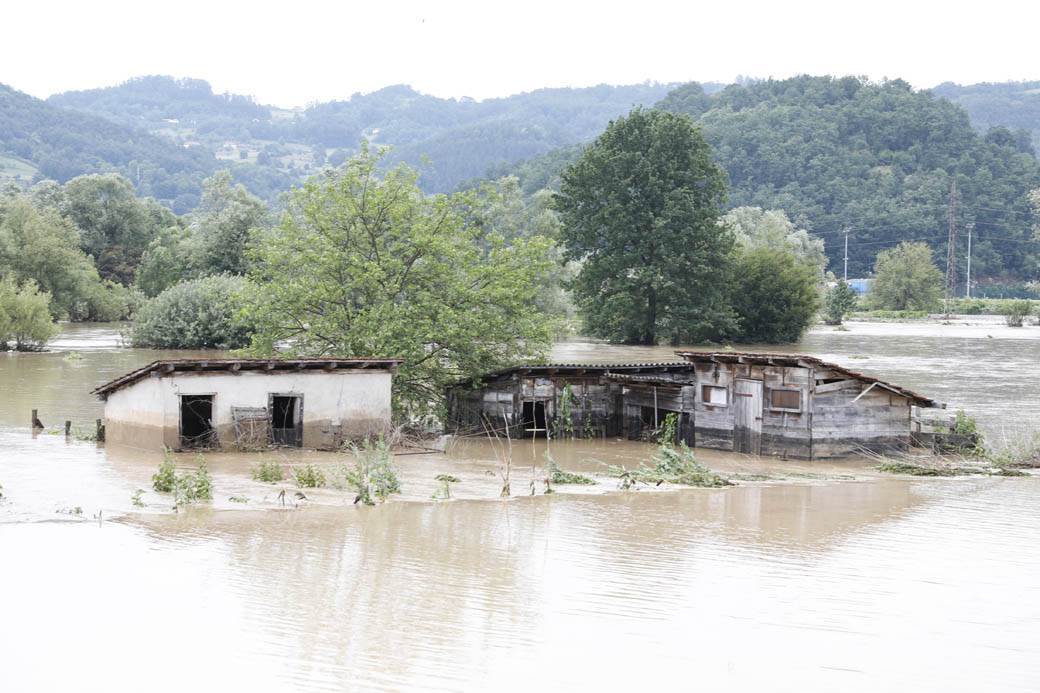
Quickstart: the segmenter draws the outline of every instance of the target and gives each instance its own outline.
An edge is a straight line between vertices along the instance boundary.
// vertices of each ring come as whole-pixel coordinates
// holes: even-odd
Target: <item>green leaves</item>
[[[943,291],[943,275],[934,264],[931,250],[926,244],[918,242],[902,242],[897,247],[882,251],[878,254],[875,266],[875,280],[872,286],[869,298],[874,307],[889,310],[932,310],[938,307]]]
[[[638,109],[614,122],[563,175],[560,193],[553,200],[564,226],[561,235],[566,259],[581,262],[581,270],[570,286],[591,335],[628,343],[653,343],[662,337],[675,343],[709,338],[731,328],[733,316],[726,306],[725,276],[733,234],[717,223],[725,192],[724,179],[700,133],[685,116]]]
[[[313,178],[291,195],[279,225],[259,235],[252,274],[262,291],[247,313],[257,327],[250,350],[265,355],[278,348],[299,355],[394,356],[405,359],[393,384],[397,411],[419,415],[439,409],[447,384],[523,359],[541,357],[550,345],[555,320],[534,308],[539,286],[550,275],[552,242],[514,229],[508,242],[503,231],[476,224],[474,210],[484,204],[474,193],[427,197],[417,188],[417,172],[402,166],[380,174],[381,155],[364,150],[339,169]]]

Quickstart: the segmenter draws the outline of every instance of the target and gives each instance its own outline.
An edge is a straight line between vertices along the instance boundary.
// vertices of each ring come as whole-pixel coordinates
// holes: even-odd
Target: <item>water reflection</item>
[[[82,669],[42,665],[45,654],[68,646],[113,690],[147,679],[151,690],[192,685],[196,665],[214,665],[217,683],[267,690],[577,687],[686,687],[694,670],[698,688],[735,689],[756,685],[772,690],[925,690],[1032,689],[1040,680],[1040,591],[1035,582],[1040,556],[1028,546],[1040,527],[1035,508],[1038,480],[998,480],[916,483],[901,481],[745,488],[660,494],[524,498],[510,502],[396,503],[372,509],[212,513],[140,518],[103,526],[11,525],[0,527],[6,565],[5,594],[49,594],[47,601],[7,600],[0,644],[6,654],[5,679],[14,691],[82,684]],[[145,668],[159,664],[164,646],[191,655],[156,681]]]

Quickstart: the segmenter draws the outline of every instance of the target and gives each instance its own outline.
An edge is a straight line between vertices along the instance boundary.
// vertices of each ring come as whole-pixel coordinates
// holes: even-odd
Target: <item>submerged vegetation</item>
[[[262,459],[258,464],[251,469],[251,475],[254,480],[266,483],[277,483],[282,481],[285,477],[284,470],[279,462],[272,460],[266,460]]]
[[[152,477],[154,490],[161,493],[174,493],[176,506],[212,500],[212,483],[205,460],[202,456],[198,456],[198,466],[195,470],[178,473],[171,452],[167,450],[156,474]]]
[[[292,468],[292,472],[296,485],[300,488],[319,488],[326,486],[326,478],[324,472],[317,466],[312,463]]]
[[[349,466],[344,465],[340,472],[343,486],[355,492],[354,504],[361,503],[374,506],[376,500],[384,502],[390,495],[400,493],[400,482],[393,464],[393,456],[389,444],[383,437],[373,440],[368,438],[359,446],[354,444],[351,448],[354,459],[353,465]]]
[[[548,480],[551,484],[562,485],[593,485],[596,483],[594,479],[584,475],[563,470],[559,467],[553,458],[546,453],[546,472]]]

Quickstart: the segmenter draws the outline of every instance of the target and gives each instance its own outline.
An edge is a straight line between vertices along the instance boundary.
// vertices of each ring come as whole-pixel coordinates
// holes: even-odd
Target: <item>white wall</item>
[[[178,372],[162,377],[150,376],[109,395],[105,409],[106,427],[112,441],[132,443],[140,437],[143,446],[152,447],[153,441],[146,431],[161,430],[161,443],[173,448],[179,447],[179,395],[214,394],[214,420],[222,445],[229,445],[234,439],[231,407],[267,407],[269,394],[294,394],[303,396],[303,446],[318,448],[335,446],[336,429],[341,427],[341,436],[347,439],[373,435],[388,429],[391,417],[391,372],[375,370],[335,370],[329,371],[244,371],[237,374],[226,372]],[[142,429],[131,434],[130,428]]]

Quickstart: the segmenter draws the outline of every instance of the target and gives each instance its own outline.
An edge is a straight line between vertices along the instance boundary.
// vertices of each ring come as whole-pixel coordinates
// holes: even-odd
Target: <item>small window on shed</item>
[[[707,385],[702,385],[702,400],[704,404],[720,406],[726,406],[728,403],[728,392],[727,388],[723,386]]]
[[[775,409],[791,411],[801,411],[801,394],[800,390],[772,389],[770,397],[770,408]]]

